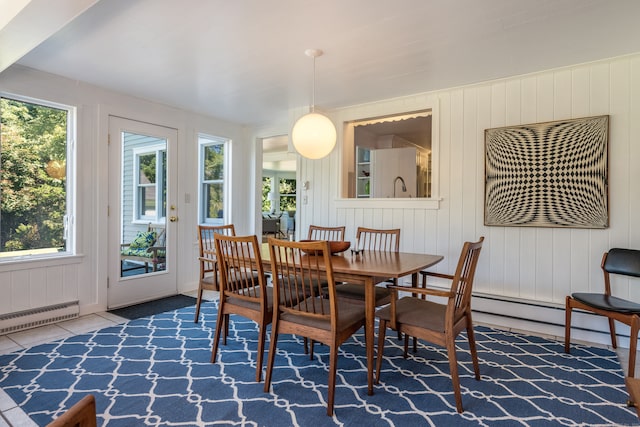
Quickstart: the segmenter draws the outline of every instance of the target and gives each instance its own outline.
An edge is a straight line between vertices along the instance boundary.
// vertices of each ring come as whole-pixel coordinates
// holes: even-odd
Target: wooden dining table
[[[365,289],[365,331],[368,379],[368,394],[373,395],[374,340],[375,310],[375,288],[376,284],[391,278],[399,278],[411,275],[412,286],[417,288],[419,272],[436,264],[442,260],[444,256],[438,255],[398,252],[362,251],[358,254],[353,254],[348,250],[342,253],[332,255],[331,259],[335,282],[346,282],[363,285]],[[267,271],[271,271],[271,264],[268,244],[261,244],[261,255],[263,267]]]

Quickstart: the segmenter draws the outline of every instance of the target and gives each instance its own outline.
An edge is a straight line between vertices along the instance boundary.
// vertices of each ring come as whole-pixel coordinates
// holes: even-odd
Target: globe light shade
[[[335,146],[337,136],[335,127],[329,118],[321,114],[313,112],[305,115],[298,119],[292,130],[292,138],[293,144],[298,153],[304,157],[311,159],[320,159],[326,156],[332,151]]]

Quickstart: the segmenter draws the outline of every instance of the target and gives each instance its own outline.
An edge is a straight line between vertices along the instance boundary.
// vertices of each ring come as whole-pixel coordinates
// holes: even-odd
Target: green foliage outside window
[[[64,249],[64,217],[66,213],[66,165],[67,111],[50,107],[4,98],[0,98],[0,252],[47,248],[56,248],[60,250]]]
[[[280,205],[280,212],[291,211],[296,211],[296,179],[291,179],[281,178],[279,183]]]
[[[205,201],[206,217],[218,219],[223,217],[223,210],[224,202],[223,198],[224,190],[223,184],[224,172],[224,144],[212,144],[204,147],[204,160],[203,171],[205,186]]]
[[[271,212],[272,209],[271,202],[268,197],[268,195],[271,190],[272,181],[273,181],[272,177],[262,177],[262,212]]]

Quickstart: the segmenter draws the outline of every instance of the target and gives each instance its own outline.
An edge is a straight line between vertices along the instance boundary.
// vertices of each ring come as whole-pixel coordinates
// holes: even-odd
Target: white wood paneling
[[[177,172],[180,197],[175,201],[180,216],[178,238],[178,288],[181,292],[196,289],[198,272],[197,249],[193,245],[197,221],[197,137],[199,132],[232,139],[233,162],[232,169],[234,185],[237,194],[246,194],[253,183],[248,177],[246,163],[251,149],[248,145],[246,129],[242,126],[102,89],[97,87],[19,66],[12,66],[0,74],[0,91],[73,106],[78,109],[77,132],[77,186],[76,212],[77,256],[34,260],[0,261],[0,292],[3,296],[0,306],[0,313],[5,314],[68,301],[79,300],[81,314],[103,311],[107,306],[106,298],[107,278],[106,223],[108,203],[108,164],[105,160],[107,152],[107,117],[112,114],[148,122],[161,123],[179,130],[180,164]],[[246,232],[252,228],[248,222],[253,216],[246,215],[252,202],[244,197],[233,197],[231,211],[235,213],[233,219],[239,231]]]
[[[399,108],[414,105],[418,96],[438,99],[439,151],[439,194],[442,199],[438,209],[408,208],[403,212],[385,205],[343,205],[336,216],[328,214],[324,205],[314,212],[313,221],[327,224],[346,224],[348,238],[358,225],[387,228],[398,227],[402,228],[401,249],[443,254],[446,259],[434,269],[449,272],[453,270],[463,241],[486,237],[476,281],[476,291],[491,297],[483,302],[483,309],[499,315],[506,306],[499,299],[517,299],[521,302],[546,305],[555,310],[564,306],[565,296],[573,292],[602,289],[601,255],[609,248],[615,246],[640,248],[640,199],[636,183],[640,181],[640,104],[640,55],[634,55],[533,74],[408,97],[394,104]],[[604,230],[516,227],[484,227],[484,130],[488,128],[599,115],[610,114],[610,195],[610,227]],[[322,162],[305,162],[301,174],[331,183],[335,172],[327,171]],[[364,117],[377,110],[377,102],[340,112],[335,117],[340,130],[342,117]],[[640,300],[640,281],[616,281],[614,288],[624,296]],[[606,330],[606,323],[591,317],[576,316],[573,326]],[[545,310],[524,310],[522,316],[541,323],[544,330]],[[554,315],[551,323],[562,324],[563,315]],[[556,331],[559,326],[548,325],[549,332]],[[340,197],[335,191],[328,204]],[[513,319],[504,317],[502,321],[508,326]],[[388,107],[389,101],[380,101]]]

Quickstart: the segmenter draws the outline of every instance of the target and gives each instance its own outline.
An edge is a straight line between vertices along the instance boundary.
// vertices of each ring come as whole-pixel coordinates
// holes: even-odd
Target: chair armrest
[[[425,280],[427,276],[442,278],[452,280],[454,276],[449,274],[439,273],[427,271],[422,271],[420,273],[423,277]]]
[[[454,292],[437,289],[431,288],[417,288],[406,286],[387,285],[388,288],[397,291],[404,291],[409,293],[425,295],[429,295],[449,298],[455,296]]]

